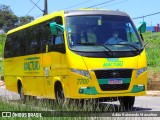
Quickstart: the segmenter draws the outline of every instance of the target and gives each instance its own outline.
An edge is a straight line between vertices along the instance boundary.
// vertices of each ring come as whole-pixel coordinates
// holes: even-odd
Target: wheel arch
[[[54,96],[56,100],[56,92],[58,92],[61,88],[65,97],[65,94],[64,85],[59,77],[57,77],[53,79],[56,79],[53,81],[55,81],[53,85],[54,89]]]
[[[20,95],[20,91],[22,85],[23,86],[22,80],[19,76],[17,79],[17,90]]]
[[[62,81],[56,80],[54,84],[54,91],[55,93],[57,89],[58,90],[59,87],[62,87],[63,90],[63,84],[60,82]]]

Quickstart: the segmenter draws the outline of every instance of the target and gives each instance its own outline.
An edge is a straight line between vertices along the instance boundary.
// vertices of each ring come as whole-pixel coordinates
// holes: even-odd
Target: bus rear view
[[[133,107],[135,99],[135,96],[145,95],[147,86],[146,87],[147,80],[146,55],[144,47],[142,41],[129,16],[123,12],[115,11],[107,11],[109,12],[101,11],[92,11],[74,11],[66,13],[66,25],[68,40],[69,54],[68,59],[69,65],[69,73],[71,77],[70,79],[74,79],[78,81],[70,83],[70,84],[75,91],[70,92],[72,96],[82,98],[93,98],[106,99],[110,97],[113,98],[118,98],[120,104],[127,108]],[[77,95],[77,91],[79,92]]]

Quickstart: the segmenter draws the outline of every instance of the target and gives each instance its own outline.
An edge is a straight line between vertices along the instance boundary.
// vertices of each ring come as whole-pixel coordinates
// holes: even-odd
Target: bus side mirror
[[[146,31],[146,22],[142,22],[138,27],[139,28],[137,28],[143,41],[144,41],[144,39],[142,35],[142,33],[145,33]]]
[[[141,33],[145,33],[146,31],[146,22],[142,22],[138,27],[138,31]]]
[[[61,25],[60,25],[55,22],[52,22],[48,25],[50,25],[51,34],[54,35],[58,36],[56,35],[58,35],[58,31],[57,28],[61,30],[61,32],[64,32],[65,28]]]

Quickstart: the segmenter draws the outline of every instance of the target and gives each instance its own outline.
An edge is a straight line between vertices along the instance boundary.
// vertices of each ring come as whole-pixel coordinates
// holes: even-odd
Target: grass
[[[53,100],[43,99],[33,99],[26,102],[25,101],[25,105],[21,100],[8,101],[10,100],[5,100],[1,98],[0,101],[0,111],[53,111],[53,109],[57,111],[82,111],[80,112],[86,111],[90,112],[95,111],[113,111],[120,111],[119,107],[118,109],[117,107],[116,110],[115,110],[114,106],[112,106],[109,104],[105,106],[103,105],[98,104],[98,102],[92,99],[90,100],[85,100],[83,106],[79,100],[70,100],[68,99],[64,102],[61,101],[63,100],[59,100],[59,102]]]
[[[32,108],[27,105],[20,104],[18,103],[14,103],[10,101],[2,100],[2,97],[0,100],[0,111],[4,112],[8,111],[12,112],[19,111],[19,112],[24,111],[33,111],[33,109],[30,109]],[[4,120],[9,120],[11,119],[22,120],[26,118],[17,117],[13,118],[8,117],[4,118],[5,117],[1,118]],[[32,120],[34,118],[27,118],[28,120]],[[33,120],[37,120],[40,118],[36,118]],[[0,116],[3,114],[0,112],[2,114]]]
[[[145,43],[146,41],[147,43],[146,49],[147,57],[148,63],[147,61],[148,67],[149,67],[153,69],[155,69],[159,71],[160,71],[160,68],[157,66],[160,66],[160,61],[159,63],[160,59],[160,55],[159,53],[160,49],[159,44],[160,46],[160,33],[148,33],[144,34]]]
[[[160,70],[160,52],[159,54],[160,48],[160,32],[150,33],[152,32],[148,32],[143,34],[144,40],[147,44],[146,43],[146,48],[147,62],[149,74],[148,79],[154,81],[154,80],[156,81],[160,81],[160,74],[159,76]]]
[[[0,111],[11,111],[12,113],[17,111],[19,113],[24,113],[26,114],[27,112],[32,113],[32,112],[37,113],[39,113],[40,111],[44,111],[42,112],[41,113],[43,117],[43,114],[48,115],[53,115],[49,117],[45,117],[41,118],[44,120],[47,119],[69,120],[75,119],[78,120],[85,120],[92,119],[89,117],[93,117],[97,119],[101,119],[98,116],[100,115],[95,113],[98,112],[103,113],[99,107],[95,108],[97,109],[94,108],[94,111],[96,111],[96,112],[92,112],[92,116],[90,113],[88,117],[86,113],[88,111],[93,111],[93,106],[92,107],[94,101],[89,101],[84,104],[84,107],[78,106],[80,105],[76,103],[78,102],[72,101],[70,102],[68,101],[62,104],[60,100],[58,105],[57,102],[49,102],[49,100],[39,99],[41,100],[31,100],[24,104],[20,101],[13,102],[9,101],[5,101],[1,99],[0,100]],[[105,106],[105,111],[111,111],[111,108],[113,112],[114,110],[112,106]],[[33,118],[26,118],[30,120],[31,119],[35,120],[40,119],[40,117],[36,118],[35,117]],[[15,119],[21,120],[21,117],[16,117]],[[10,119],[8,118],[6,118],[6,120]],[[48,113],[52,112],[51,113],[51,114]],[[77,116],[75,115],[76,113],[77,115]],[[65,116],[65,117],[63,116],[64,114]],[[74,117],[69,117],[72,116]],[[54,108],[54,112],[53,110]],[[57,111],[59,112],[56,112]],[[56,116],[57,115],[59,116]]]

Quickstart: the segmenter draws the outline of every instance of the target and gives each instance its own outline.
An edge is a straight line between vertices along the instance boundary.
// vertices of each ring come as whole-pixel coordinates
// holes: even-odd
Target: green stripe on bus
[[[31,58],[27,58],[24,60],[36,60],[41,58],[39,57],[35,57]]]
[[[98,93],[95,87],[88,87],[86,88],[80,88],[79,91],[80,94],[95,95],[98,94]]]

